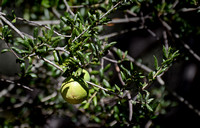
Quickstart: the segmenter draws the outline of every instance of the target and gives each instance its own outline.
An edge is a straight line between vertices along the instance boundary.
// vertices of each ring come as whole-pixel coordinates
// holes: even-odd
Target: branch
[[[13,54],[14,54],[16,58],[20,58],[19,57],[15,51],[11,48],[10,47],[8,43],[6,42],[5,42],[7,46]]]
[[[168,43],[167,35],[166,31],[163,31],[163,35],[165,47],[168,51],[169,46]]]
[[[30,21],[20,17],[16,17],[16,19],[24,22],[28,24],[29,25],[34,26],[45,27],[45,28],[50,30],[51,28],[45,25],[48,24],[59,24],[59,22],[57,21],[49,22],[51,21]],[[14,26],[6,19],[2,16],[6,16],[6,14],[1,12],[0,13],[0,18],[6,23],[13,29],[16,31],[17,31],[18,34],[22,37],[24,37],[24,35]],[[53,31],[54,33],[59,36],[66,37],[72,37],[69,35],[63,35],[54,30]],[[2,19],[3,18],[5,19]]]
[[[200,9],[200,6],[196,8],[183,8],[179,11],[184,12],[196,11]]]
[[[45,58],[37,56],[46,62],[50,64],[60,70],[60,71],[64,72],[64,70],[54,63],[49,60]]]
[[[88,81],[86,81],[87,83],[98,88],[103,90],[107,92],[110,92],[108,89],[104,88],[103,87],[93,83]]]
[[[120,4],[123,2],[121,1],[120,1],[116,4],[103,15],[101,16],[99,20],[100,20],[107,15],[115,8]]]
[[[32,23],[35,22],[33,23],[43,26],[41,25],[54,24],[52,25],[56,24],[60,24],[60,20],[46,20],[44,21],[28,21],[28,22]],[[21,19],[20,18],[20,20],[21,20]],[[26,20],[26,22],[27,22],[27,21]]]
[[[192,53],[192,55],[196,60],[200,61],[200,56],[195,53],[189,46],[190,45],[188,45],[182,41],[183,46],[188,50],[191,55]]]
[[[34,26],[43,27],[49,30],[50,30],[52,29],[44,24],[46,22],[47,24],[47,21],[29,21],[23,18],[17,17],[16,16],[17,19],[22,21],[28,24],[29,25]],[[71,37],[71,35],[63,35],[54,30],[53,31],[54,33],[59,36],[66,37]],[[53,22],[49,22],[49,24],[53,24],[53,23],[57,24],[58,22],[59,21],[55,21]]]
[[[52,93],[52,94],[41,99],[41,102],[45,102],[55,97],[56,97],[57,93],[56,91]]]
[[[140,29],[144,28],[141,26],[138,28],[134,28],[136,27],[129,29],[131,30],[128,29],[122,30],[118,32],[114,32],[106,35],[99,36],[97,37],[101,40],[108,38],[111,38],[116,36],[124,34],[131,31],[135,31],[139,29]]]
[[[81,34],[76,37],[75,38],[72,42],[73,43],[74,42],[79,38],[86,32],[90,29],[90,26],[88,26],[87,29],[84,30]],[[66,46],[65,45],[65,47],[66,47]]]
[[[59,19],[61,16],[61,14],[57,11],[55,7],[53,7],[51,8],[54,15]]]
[[[13,81],[1,78],[0,81],[8,83],[17,85],[17,86],[21,87],[30,91],[33,91],[33,89],[25,85],[18,83],[17,83]]]
[[[190,46],[185,43],[181,40],[181,42],[183,45],[189,52],[196,60],[200,61],[200,56],[195,53],[190,47]],[[178,39],[179,39],[179,35],[178,34],[174,34],[174,36]]]
[[[119,94],[115,93],[114,92],[107,89],[103,87],[88,81],[85,82],[88,83],[88,84],[98,88],[105,91],[105,92],[116,95],[117,97],[122,98]]]
[[[73,17],[74,15],[74,14],[70,8],[70,7],[67,2],[68,1],[64,0],[63,1],[67,9],[66,11],[69,12]]]
[[[8,25],[22,38],[24,39],[24,35],[10,22],[0,13],[0,18]]]

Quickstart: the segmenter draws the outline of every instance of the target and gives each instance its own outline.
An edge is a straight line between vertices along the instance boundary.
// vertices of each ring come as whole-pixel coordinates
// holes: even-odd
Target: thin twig
[[[129,99],[128,104],[129,102],[129,121],[133,120],[132,119],[133,111],[133,107],[131,95],[129,91],[128,90],[127,97]]]
[[[56,97],[57,93],[56,91],[52,93],[52,94],[45,97],[41,99],[41,102],[45,102],[55,97]]]
[[[114,32],[106,35],[99,36],[97,37],[101,40],[114,37],[120,35],[127,33],[131,31],[135,31],[139,29],[142,29],[141,25],[139,28],[135,28],[134,26],[134,28],[122,30],[118,32]]]
[[[20,37],[23,38],[25,37],[13,24],[7,20],[4,16],[0,14],[0,18],[8,25],[18,34],[19,34]]]
[[[107,92],[110,92],[108,89],[104,88],[103,87],[93,83],[88,81],[86,81],[87,83],[98,88],[103,90]]]
[[[50,64],[58,69],[63,72],[65,71],[60,67],[54,63],[49,60],[45,58],[37,56],[46,62]]]
[[[136,17],[137,15],[137,14],[129,10],[126,10],[125,12],[131,15]]]
[[[166,31],[163,31],[163,35],[165,47],[168,51],[169,46],[168,43],[167,35]]]
[[[75,38],[72,42],[73,43],[74,42],[79,38],[86,32],[90,29],[90,26],[88,26],[87,29],[84,30],[81,34],[76,37]],[[66,46],[65,45],[65,47],[66,47]]]
[[[14,88],[14,84],[10,84],[7,89],[4,89],[0,91],[0,98],[7,94],[8,94],[8,92],[12,90]],[[1,79],[0,78],[0,80],[1,80]]]
[[[103,87],[88,81],[85,82],[88,83],[88,84],[98,88],[105,91],[106,92],[114,95],[120,98],[122,97],[118,94]]]
[[[104,14],[98,19],[100,20],[107,15],[114,9],[123,2],[121,1],[120,1],[116,4]]]
[[[113,19],[113,20],[108,22],[109,25],[109,23],[114,24],[123,23],[136,22],[140,20],[140,18],[138,17],[135,17],[131,18],[127,18],[117,19]],[[147,18],[146,16],[145,18]]]
[[[82,8],[86,6],[84,5],[78,5],[74,6],[70,6],[70,8]]]
[[[30,22],[34,22],[36,24],[45,25],[49,24],[49,25],[53,24],[52,25],[60,24],[60,20],[46,20],[42,21],[28,21]]]
[[[30,91],[33,91],[33,89],[29,87],[19,83],[9,80],[1,78],[0,81],[12,84],[14,84],[21,87]]]
[[[196,60],[200,61],[200,56],[195,53],[190,47],[190,46],[185,43],[182,41],[181,42],[183,45],[189,52]],[[174,34],[174,36],[178,39],[179,39],[179,35],[178,34]]]
[[[63,1],[67,9],[65,10],[68,12],[73,16],[74,16],[74,14],[70,8],[70,7],[67,2],[68,1],[64,0]]]
[[[107,57],[104,57],[102,58],[110,62],[114,63],[118,63],[118,61],[113,59],[111,59]]]
[[[20,58],[19,57],[15,51],[11,48],[7,42],[6,43],[7,47],[8,47],[13,54],[14,54],[16,58]]]
[[[29,21],[23,18],[17,17],[17,19],[27,23],[28,25],[35,26],[43,27],[49,30],[51,30],[51,28],[47,26],[42,23],[40,22],[42,21],[37,22],[39,21]],[[54,30],[53,31],[54,33],[59,36],[66,37],[71,37],[71,35],[63,35]],[[49,24],[50,24],[50,23],[49,22]]]
[[[48,21],[41,22],[43,21],[30,21],[20,17],[16,17],[16,19],[24,22],[28,24],[29,25],[34,26],[45,27],[45,28],[50,30],[51,28],[45,25],[45,24],[43,23]],[[71,35],[63,35],[54,30],[52,31],[59,36],[66,37],[71,37]],[[0,16],[6,16],[6,14],[1,12],[0,11]],[[51,23],[49,22],[48,24],[53,24],[53,22]],[[55,23],[56,22],[57,25],[58,21],[56,21],[54,22]],[[8,22],[10,23],[9,20]],[[22,33],[21,35],[23,35]]]
[[[60,19],[61,15],[56,9],[55,7],[52,7],[52,11],[55,16],[59,19]]]
[[[196,8],[183,8],[179,11],[184,12],[196,11],[200,9],[200,6]]]

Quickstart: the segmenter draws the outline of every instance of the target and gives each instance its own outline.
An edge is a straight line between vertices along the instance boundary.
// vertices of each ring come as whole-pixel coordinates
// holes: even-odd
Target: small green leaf
[[[120,87],[115,84],[115,87],[120,93],[121,89],[119,88]]]
[[[95,115],[94,120],[95,122],[100,123],[102,121],[97,117]]]
[[[84,63],[84,58],[85,58],[83,53],[81,51],[77,51],[77,53],[82,64]]]
[[[120,73],[123,80],[126,80],[126,78],[125,74],[121,71]]]
[[[130,70],[133,71],[134,69],[133,64],[134,63],[130,62]]]
[[[154,59],[154,63],[156,70],[159,70],[158,61],[155,55],[154,57],[153,55]]]
[[[152,112],[153,110],[149,104],[146,104],[147,109]]]
[[[59,59],[56,51],[54,49],[53,53],[54,59],[55,62],[59,62]]]
[[[99,73],[99,71],[95,70],[93,70],[89,73],[92,75],[98,75]]]
[[[154,72],[153,71],[149,73],[148,76],[148,77],[150,81],[153,80]]]
[[[75,73],[75,76],[80,76],[82,73],[82,68],[78,68]]]
[[[104,73],[102,67],[99,71],[99,74],[101,78],[104,78]]]
[[[163,46],[163,53],[166,60],[168,57],[168,52],[165,46]]]
[[[109,64],[107,64],[105,68],[103,70],[104,72],[108,71],[111,66],[110,62]]]
[[[47,8],[51,7],[50,6],[50,1],[48,0],[42,0],[41,5]]]
[[[83,109],[88,109],[90,105],[90,103],[88,101],[83,107]]]
[[[129,70],[127,69],[122,65],[120,66],[125,73],[129,76],[131,76],[131,74]]]
[[[117,48],[116,53],[121,60],[122,58],[123,54],[122,56],[122,52],[119,48],[118,50]]]
[[[20,49],[16,47],[11,47],[12,50],[19,54],[21,54],[23,50]]]
[[[152,102],[154,99],[155,98],[151,98],[147,100],[147,102],[148,104]]]
[[[97,98],[96,95],[93,99],[94,106],[97,106]]]
[[[110,88],[110,86],[109,82],[105,79],[103,79],[103,85],[108,88]]]
[[[5,49],[1,50],[1,53],[4,53],[10,51],[10,49]]]
[[[117,42],[112,42],[110,43],[104,47],[104,51],[107,51],[110,47],[114,46]]]
[[[16,23],[16,18],[15,18],[10,22],[15,23]]]
[[[29,75],[33,78],[37,78],[37,75],[34,73],[29,73]]]
[[[36,28],[38,27],[34,28],[34,35],[33,33],[34,38],[37,38],[38,36],[38,28]]]

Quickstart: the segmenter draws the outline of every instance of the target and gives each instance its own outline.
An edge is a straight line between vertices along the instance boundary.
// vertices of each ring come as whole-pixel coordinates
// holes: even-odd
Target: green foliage
[[[65,116],[69,116],[76,124],[80,118],[78,114],[89,117],[88,122],[97,124],[101,127],[143,127],[148,121],[153,120],[157,117],[156,112],[162,113],[170,104],[170,101],[163,101],[166,94],[166,89],[148,89],[147,87],[151,86],[157,77],[165,73],[176,61],[180,54],[179,48],[173,47],[167,48],[163,45],[163,53],[162,62],[159,62],[157,57],[152,55],[154,60],[155,69],[146,75],[145,71],[138,64],[135,60],[131,59],[127,51],[123,52],[121,48],[113,49],[118,42],[99,38],[104,31],[103,27],[113,20],[108,15],[117,11],[122,11],[124,14],[128,9],[129,13],[125,16],[133,15],[140,16],[142,14],[149,15],[148,24],[144,23],[141,29],[150,28],[154,22],[163,21],[169,23],[173,28],[177,24],[181,26],[177,31],[183,36],[184,32],[192,28],[186,19],[173,7],[173,3],[166,1],[166,2],[147,0],[79,0],[70,0],[66,2],[71,6],[70,10],[63,1],[55,0],[39,0],[31,1],[30,4],[23,0],[16,0],[15,6],[27,5],[23,8],[21,19],[14,10],[10,16],[5,7],[12,1],[10,0],[3,0],[1,4],[2,5],[2,15],[0,11],[0,16],[6,17],[10,23],[17,28],[14,28],[5,22],[2,26],[0,38],[7,44],[8,48],[2,50],[1,53],[12,52],[16,57],[16,61],[20,67],[20,73],[18,73],[19,82],[37,91],[27,93],[26,88],[17,87],[10,92],[9,96],[0,98],[0,104],[14,106],[22,103],[11,116],[17,117],[12,120],[3,119],[0,115],[0,122],[6,127],[16,126],[20,124],[28,124],[32,127],[42,126],[47,121],[42,117],[47,117],[52,115]],[[74,107],[63,100],[59,93],[60,85],[62,78],[73,76],[82,77],[82,69],[87,69],[91,76],[91,85],[89,82],[89,95],[88,99],[78,106]],[[18,29],[16,24],[20,21],[29,26],[33,25],[31,35],[23,34],[24,38],[18,36],[19,34],[15,29]],[[31,20],[36,20],[40,21],[45,20],[60,21],[53,25],[47,25],[31,22]],[[182,5],[187,4],[189,7],[197,5],[197,1],[181,1]],[[112,53],[114,59],[107,58],[108,53]],[[42,124],[34,119],[41,117]],[[26,97],[25,104],[19,101]],[[141,23],[137,23],[137,28],[141,28]],[[60,15],[60,17],[55,14],[55,9]],[[117,76],[114,81],[112,76]],[[2,109],[9,109],[9,106]],[[17,94],[17,98],[12,98]],[[142,15],[140,19],[145,18]],[[148,14],[145,9],[149,10]],[[3,14],[5,9],[5,16]],[[191,33],[189,30],[187,34]]]

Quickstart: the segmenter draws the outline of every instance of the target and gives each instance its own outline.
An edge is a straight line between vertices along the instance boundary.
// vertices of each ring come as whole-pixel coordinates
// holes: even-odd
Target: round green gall
[[[88,86],[87,84],[83,79],[79,78],[71,78],[73,77],[65,79],[63,83],[62,82],[61,91],[60,89],[61,93],[61,94],[64,100],[66,100],[68,103],[73,104],[78,104],[82,102],[87,99],[88,95]]]

